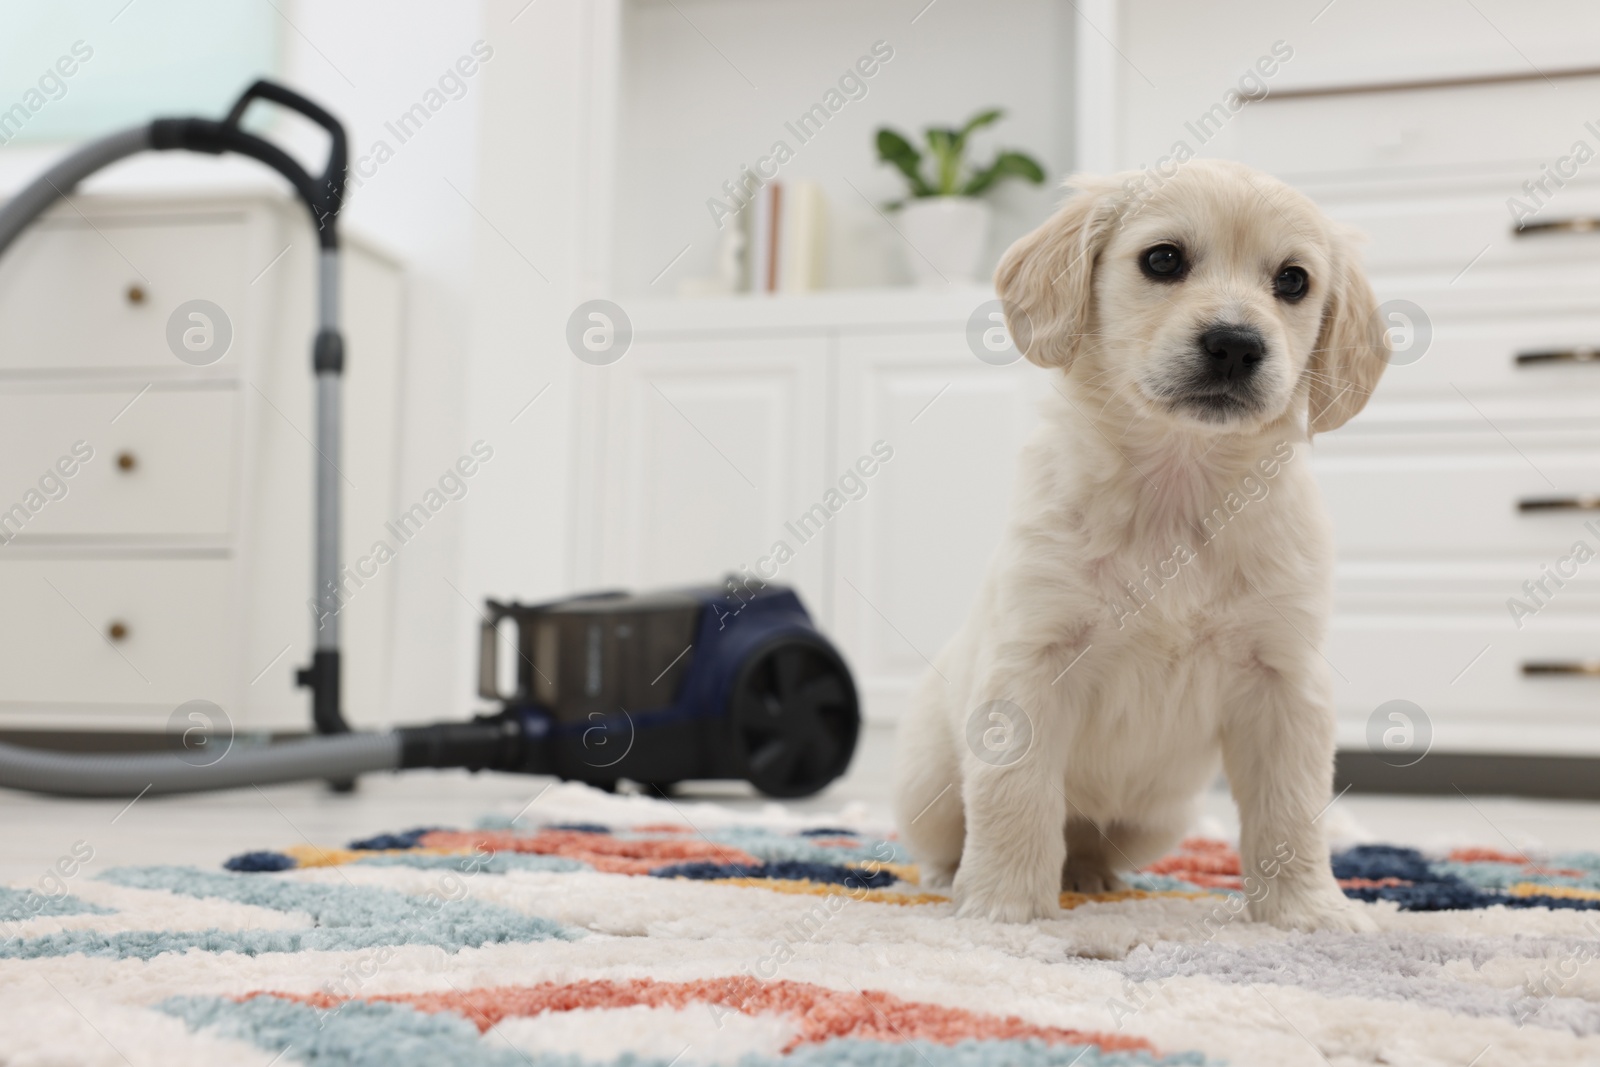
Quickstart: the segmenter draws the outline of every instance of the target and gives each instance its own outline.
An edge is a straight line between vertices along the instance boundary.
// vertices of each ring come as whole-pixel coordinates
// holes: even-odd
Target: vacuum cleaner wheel
[[[794,636],[779,639],[748,658],[733,686],[730,712],[737,751],[743,760],[746,778],[766,795],[782,798],[806,796],[817,792],[845,771],[853,753],[860,724],[856,693],[847,668],[832,649],[821,642]]]

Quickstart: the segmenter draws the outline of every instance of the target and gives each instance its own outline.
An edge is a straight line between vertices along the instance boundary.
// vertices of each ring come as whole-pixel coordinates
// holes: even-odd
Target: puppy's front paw
[[[1378,926],[1363,904],[1346,897],[1331,880],[1327,886],[1301,892],[1279,891],[1276,886],[1261,900],[1249,904],[1250,917],[1256,921],[1269,923],[1283,929],[1310,932],[1322,930],[1335,932],[1362,933],[1377,932]]]
[[[1060,915],[1059,897],[1053,885],[1042,888],[1030,887],[1021,878],[1004,876],[985,878],[969,876],[964,864],[955,875],[953,891],[958,917],[986,919],[993,922],[1024,923],[1043,918],[1054,918]]]

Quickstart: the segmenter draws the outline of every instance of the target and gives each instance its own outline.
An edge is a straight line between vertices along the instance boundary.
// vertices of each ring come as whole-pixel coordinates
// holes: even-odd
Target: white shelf
[[[745,294],[702,298],[623,300],[622,305],[633,323],[636,335],[669,337],[674,334],[705,332],[802,335],[844,329],[860,332],[903,332],[908,329],[961,327],[980,305],[997,298],[988,286],[963,286],[937,290],[902,287],[767,295]]]

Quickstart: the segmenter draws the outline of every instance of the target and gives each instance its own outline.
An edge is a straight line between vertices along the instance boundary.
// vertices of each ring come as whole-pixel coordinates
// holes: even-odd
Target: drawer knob
[[[116,460],[116,464],[119,470],[123,472],[132,472],[137,466],[137,460],[135,455],[130,451],[125,450],[118,453]]]
[[[1584,234],[1600,231],[1600,218],[1589,216],[1578,216],[1570,218],[1523,224],[1519,224],[1513,227],[1513,237],[1519,237],[1552,234]]]
[[[1515,363],[1519,366],[1561,362],[1584,363],[1600,361],[1600,349],[1588,347],[1577,347],[1573,348],[1524,352],[1516,354]]]
[[[127,288],[125,294],[125,298],[130,305],[141,305],[145,302],[147,294],[144,288],[137,284],[130,284]]]
[[[120,642],[126,639],[129,635],[130,630],[127,624],[120,620],[114,620],[107,626],[107,634],[110,639],[115,642]]]
[[[1573,496],[1526,498],[1518,501],[1518,509],[1523,512],[1546,511],[1568,511],[1572,510],[1587,511],[1600,510],[1600,494],[1578,494]]]
[[[1522,667],[1523,675],[1554,675],[1600,677],[1600,661],[1590,660],[1586,661],[1543,661],[1525,662]]]

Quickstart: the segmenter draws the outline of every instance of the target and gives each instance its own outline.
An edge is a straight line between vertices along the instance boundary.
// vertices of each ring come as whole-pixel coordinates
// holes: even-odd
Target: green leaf
[[[933,190],[922,177],[919,170],[922,159],[921,153],[902,135],[888,128],[880,128],[876,135],[876,144],[880,161],[892,164],[905,176],[914,196],[924,196],[933,195]]]
[[[976,171],[962,189],[959,195],[976,196],[986,191],[1000,180],[1012,177],[1024,179],[1034,184],[1042,183],[1045,177],[1044,170],[1038,162],[1026,154],[1012,151],[1002,151],[988,167]]]
[[[1029,155],[1013,151],[1003,151],[996,158],[994,167],[1001,175],[1021,178],[1033,184],[1041,184],[1045,179],[1045,173],[1042,165]]]
[[[903,167],[908,161],[914,168],[921,158],[920,152],[901,134],[888,128],[880,128],[876,134],[876,144],[880,160]]]
[[[977,113],[971,118],[967,122],[959,132],[960,139],[964,142],[967,136],[976,130],[993,124],[1003,117],[1003,111],[999,109],[991,109]]]

